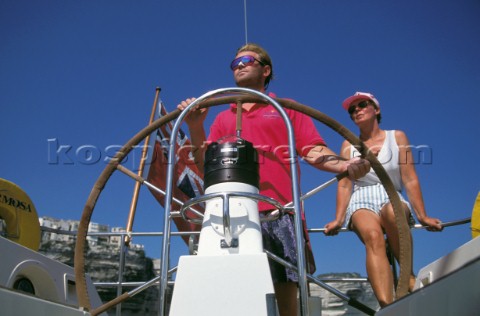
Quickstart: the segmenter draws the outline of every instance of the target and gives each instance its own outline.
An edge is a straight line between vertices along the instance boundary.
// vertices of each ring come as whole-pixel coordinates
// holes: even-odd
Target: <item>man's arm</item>
[[[339,156],[327,147],[322,145],[314,146],[303,159],[316,168],[321,170],[339,174],[346,171],[348,172],[348,178],[354,180],[363,177],[370,169],[370,164],[367,160],[359,158],[352,158],[347,160]]]
[[[191,150],[194,158],[195,163],[198,169],[203,173],[204,161],[204,155],[206,148],[205,144],[206,142],[206,135],[204,127],[204,121],[208,112],[208,108],[199,109],[195,108],[188,113],[185,118],[185,122],[189,128],[189,132],[192,146]],[[182,111],[196,99],[194,98],[188,98],[177,105],[177,108]]]

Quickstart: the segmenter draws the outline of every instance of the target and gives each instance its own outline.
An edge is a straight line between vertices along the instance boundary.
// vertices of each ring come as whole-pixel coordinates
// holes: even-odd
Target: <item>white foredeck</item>
[[[0,287],[0,315],[16,316],[37,315],[53,316],[54,315],[71,316],[90,315],[90,313],[81,310],[76,307],[70,306],[50,301],[34,296],[26,294],[2,287]]]
[[[475,238],[449,254],[437,260],[420,270],[417,283],[417,290],[411,294],[399,300],[379,311],[376,315],[382,316],[397,315],[404,315],[417,316],[432,315],[439,316],[456,315],[469,316],[480,315],[480,288],[479,284],[480,276],[480,238]]]

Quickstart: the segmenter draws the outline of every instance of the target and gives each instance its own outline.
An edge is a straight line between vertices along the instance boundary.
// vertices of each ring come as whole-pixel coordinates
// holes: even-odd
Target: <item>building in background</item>
[[[53,241],[70,242],[74,242],[76,238],[76,234],[80,222],[76,220],[69,220],[57,219],[49,217],[40,217],[39,221],[41,228],[48,228],[46,229],[42,229],[42,242]],[[115,235],[115,233],[121,233],[126,231],[125,228],[119,227],[115,227],[111,228],[107,225],[91,222],[89,223],[88,233],[106,233],[105,235],[95,236],[87,236],[87,240],[90,245],[106,244],[121,247],[122,235]],[[130,244],[130,248],[140,250],[144,250],[144,245],[138,244]],[[108,233],[112,233],[114,235],[109,235]]]

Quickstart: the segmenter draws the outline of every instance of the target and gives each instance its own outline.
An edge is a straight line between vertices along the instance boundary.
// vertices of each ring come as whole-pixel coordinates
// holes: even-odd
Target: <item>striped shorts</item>
[[[366,209],[370,210],[378,215],[380,214],[380,210],[387,204],[390,202],[389,198],[382,184],[378,183],[373,185],[367,186],[356,186],[350,200],[349,204],[347,208],[346,219],[345,223],[347,228],[350,228],[350,221],[353,213],[360,209]],[[406,204],[411,211],[410,205],[405,199],[400,192],[397,192],[401,201]],[[413,218],[410,213],[410,223]]]

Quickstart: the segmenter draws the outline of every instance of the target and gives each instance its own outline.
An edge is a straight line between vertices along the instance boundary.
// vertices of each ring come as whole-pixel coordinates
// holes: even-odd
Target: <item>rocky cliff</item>
[[[328,286],[332,287],[336,290],[356,300],[374,310],[378,310],[379,306],[369,282],[358,280],[363,278],[357,273],[332,273],[330,274],[323,274],[316,277],[323,281]],[[348,303],[329,291],[315,284],[310,284],[310,294],[321,298],[322,302],[322,316],[357,315],[364,315],[366,314],[353,307],[348,305]],[[337,281],[342,279],[347,279],[353,281]]]
[[[85,270],[90,276],[93,282],[118,282],[119,261],[119,250],[116,246],[99,244],[95,246],[88,247],[85,258],[86,264]],[[149,281],[155,277],[152,259],[145,256],[144,250],[133,250],[129,249],[125,256],[125,272],[123,276],[123,282],[130,282]],[[158,315],[158,304],[159,292],[157,287],[153,286],[122,303],[122,316],[149,315]],[[75,244],[71,242],[48,241],[42,243],[39,251],[48,257],[73,267],[74,257],[74,250]],[[103,302],[107,302],[117,297],[117,289],[113,287],[101,288],[96,288]],[[115,307],[108,312],[109,315],[115,315]],[[122,292],[131,291],[133,287],[128,288],[124,288]]]

